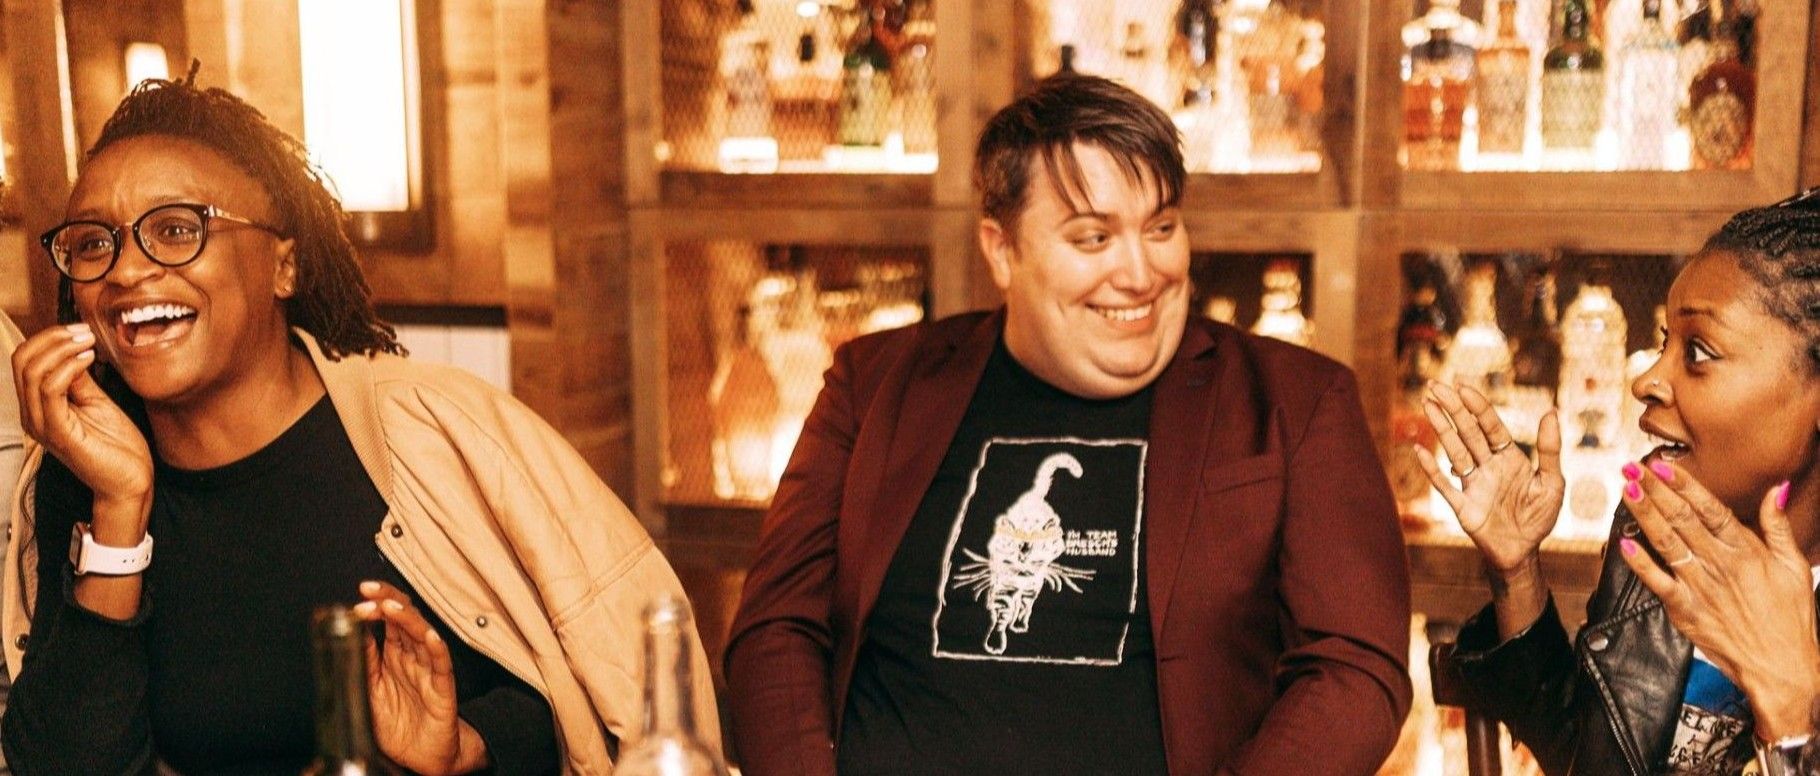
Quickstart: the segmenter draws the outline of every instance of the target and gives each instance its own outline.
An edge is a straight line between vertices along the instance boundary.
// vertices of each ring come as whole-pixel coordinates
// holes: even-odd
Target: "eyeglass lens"
[[[149,211],[135,223],[134,231],[141,249],[156,262],[169,266],[185,264],[195,258],[203,241],[206,225],[202,215],[185,206],[166,206]],[[75,280],[94,280],[105,274],[116,259],[121,246],[116,244],[117,230],[97,223],[80,222],[69,226],[57,234],[51,246],[52,252],[67,273]]]

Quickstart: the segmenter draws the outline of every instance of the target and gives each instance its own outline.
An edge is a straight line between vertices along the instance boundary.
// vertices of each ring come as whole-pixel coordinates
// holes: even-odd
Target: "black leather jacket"
[[[1692,644],[1672,626],[1660,600],[1638,580],[1621,558],[1609,551],[1604,556],[1599,586],[1589,602],[1586,623],[1571,646],[1551,597],[1542,617],[1526,631],[1500,644],[1494,614],[1489,605],[1466,623],[1451,650],[1444,647],[1437,670],[1449,673],[1466,692],[1467,705],[1505,723],[1515,737],[1529,747],[1549,776],[1651,776],[1663,767],[1675,733],[1692,654]],[[1646,545],[1629,513],[1621,507],[1615,517],[1611,543],[1623,535]],[[1808,746],[1802,773],[1820,773],[1819,743]]]

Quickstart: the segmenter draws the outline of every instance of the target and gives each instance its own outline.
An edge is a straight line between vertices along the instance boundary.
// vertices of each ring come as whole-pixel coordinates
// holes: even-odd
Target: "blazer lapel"
[[[941,343],[934,343],[912,368],[886,457],[887,462],[872,498],[864,546],[856,611],[858,621],[864,623],[876,601],[885,574],[958,429],[1003,327],[1002,308],[964,335]]]
[[[1172,590],[1184,557],[1188,532],[1200,492],[1199,473],[1205,469],[1208,437],[1215,408],[1220,399],[1213,388],[1215,341],[1207,327],[1189,322],[1173,362],[1156,382],[1149,432],[1149,453],[1145,476],[1145,521],[1148,594],[1152,631],[1157,639],[1162,633]]]

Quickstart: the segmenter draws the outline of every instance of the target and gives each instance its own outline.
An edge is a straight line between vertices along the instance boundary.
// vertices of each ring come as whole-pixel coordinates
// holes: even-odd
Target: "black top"
[[[1152,390],[1105,402],[1080,399],[1047,385],[1016,363],[1000,342],[988,363],[962,422],[887,571],[854,671],[837,753],[841,774],[1160,774],[1166,772],[1143,561],[1143,481]]]
[[[358,584],[365,579],[387,581],[418,600],[414,590],[379,552],[374,537],[388,509],[360,463],[332,403],[325,397],[274,442],[246,458],[218,468],[192,472],[158,464],[149,531],[157,540],[139,613],[130,622],[111,621],[75,605],[67,556],[72,523],[89,515],[91,494],[69,470],[48,456],[37,478],[36,519],[40,580],[28,652],[3,723],[7,759],[45,773],[141,773],[154,757],[186,774],[296,774],[314,756],[313,689],[308,614],[318,604],[359,601]],[[461,641],[425,606],[419,606],[451,647],[461,715],[485,740],[497,773],[553,774],[560,764],[550,706],[534,689]]]

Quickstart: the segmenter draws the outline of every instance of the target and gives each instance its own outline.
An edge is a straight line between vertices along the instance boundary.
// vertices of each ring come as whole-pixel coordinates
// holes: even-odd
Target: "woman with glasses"
[[[313,606],[358,599],[362,617],[384,623],[368,666],[377,744],[390,759],[418,774],[609,772],[613,747],[642,719],[640,611],[649,596],[681,588],[639,523],[559,435],[512,398],[459,371],[405,361],[391,329],[374,316],[338,204],[295,141],[229,93],[195,88],[190,81],[142,83],[107,122],[68,201],[67,220],[41,239],[61,274],[65,321],[23,342],[13,358],[25,432],[42,446],[27,461],[36,486],[19,500],[6,557],[3,648],[16,682],[0,731],[6,757],[24,773],[144,773],[162,765],[184,773],[298,773],[315,753],[307,622]],[[705,665],[695,672],[698,708],[714,709]]]
[[[1552,412],[1540,423],[1535,465],[1519,450],[1487,399],[1470,389],[1433,384],[1424,407],[1455,469],[1451,480],[1426,450],[1416,450],[1423,467],[1485,559],[1493,603],[1468,623],[1439,666],[1467,689],[1469,704],[1506,723],[1550,774],[1810,774],[1820,770],[1820,644],[1816,638],[1815,582],[1820,576],[1820,195],[1820,190],[1735,215],[1682,269],[1668,294],[1665,345],[1656,364],[1631,384],[1632,393],[1646,405],[1640,424],[1661,446],[1620,472],[1626,481],[1599,585],[1575,644],[1571,648],[1541,571],[1537,547],[1555,523],[1564,496],[1559,423]]]

